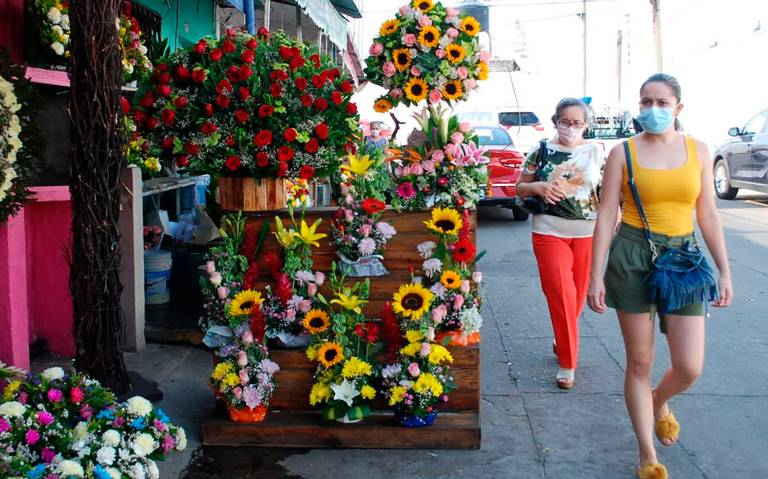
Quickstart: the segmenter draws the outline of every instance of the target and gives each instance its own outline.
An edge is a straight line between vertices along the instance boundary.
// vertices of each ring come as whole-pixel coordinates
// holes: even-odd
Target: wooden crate
[[[240,211],[249,212],[281,209],[286,207],[285,180],[268,178],[260,179],[236,177],[220,177],[218,181],[219,203],[222,209],[226,211]]]

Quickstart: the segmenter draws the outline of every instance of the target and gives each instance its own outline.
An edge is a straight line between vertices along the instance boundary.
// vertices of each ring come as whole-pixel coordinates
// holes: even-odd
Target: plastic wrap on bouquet
[[[438,414],[438,411],[433,409],[431,412],[424,416],[418,416],[409,414],[399,411],[395,411],[395,421],[402,426],[413,428],[432,426]]]
[[[379,255],[374,255],[362,257],[355,261],[351,260],[341,253],[337,253],[341,261],[339,267],[345,276],[352,277],[370,277],[383,276],[389,274],[388,270],[383,266],[383,256]]]
[[[216,325],[208,328],[202,341],[206,346],[212,349],[218,348],[231,342],[233,337],[232,331],[228,326]]]
[[[281,331],[276,333],[270,334],[268,332],[267,336],[278,340],[279,344],[287,348],[304,348],[308,346],[310,341],[310,336],[307,334],[301,334],[297,335]]]

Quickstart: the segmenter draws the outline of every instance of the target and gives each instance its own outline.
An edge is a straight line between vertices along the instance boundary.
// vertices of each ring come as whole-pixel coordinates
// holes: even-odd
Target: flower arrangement
[[[18,209],[19,205],[14,193],[17,188],[20,179],[16,169],[17,155],[22,147],[22,142],[19,136],[21,132],[21,123],[17,112],[22,108],[14,92],[14,85],[0,75],[0,223],[4,223],[7,219],[11,215]]]
[[[369,405],[376,395],[373,379],[376,372],[375,358],[380,348],[379,337],[379,326],[374,322],[367,321],[361,309],[368,301],[370,286],[368,278],[349,287],[344,285],[344,276],[338,276],[334,262],[330,276],[330,284],[334,297],[329,301],[323,295],[318,296],[322,307],[310,310],[304,317],[304,327],[311,333],[311,344],[307,350],[307,357],[318,364],[309,398],[310,406],[323,405],[323,417],[327,420],[339,420],[343,422],[355,422],[369,415],[370,409]]]
[[[186,436],[183,429],[171,423],[167,415],[141,396],[135,396],[122,403],[117,403],[111,391],[103,387],[96,381],[76,372],[65,372],[62,368],[54,367],[37,374],[29,374],[22,378],[10,381],[3,392],[3,401],[0,405],[0,450],[5,451],[0,457],[0,476],[5,477],[23,477],[31,479],[97,478],[106,479],[127,477],[158,478],[159,472],[155,462],[173,450],[180,451],[186,447]]]
[[[357,124],[357,106],[350,102],[353,85],[328,57],[311,51],[310,45],[291,39],[283,33],[271,33],[262,27],[256,36],[229,31],[221,40],[203,39],[190,48],[178,50],[165,62],[155,65],[151,77],[140,84],[132,105],[124,101],[125,119],[132,143],[127,157],[129,164],[135,164],[149,174],[155,174],[157,169],[146,166],[145,161],[150,158],[186,169],[194,174],[211,174],[214,179],[221,175],[263,178],[311,178],[317,175],[325,176],[337,170],[348,137]]]
[[[487,166],[489,160],[485,155],[485,149],[477,147],[476,136],[468,123],[460,123],[456,116],[448,116],[448,110],[440,105],[427,107],[414,116],[421,127],[411,133],[406,149],[397,151],[393,160],[394,190],[392,194],[392,204],[395,208],[408,210],[430,208],[434,206],[467,209],[475,209],[478,201],[483,198],[487,188],[488,175]]]
[[[123,54],[122,64],[123,70],[123,82],[128,83],[144,77],[150,73],[152,69],[152,64],[147,55],[148,50],[141,37],[142,33],[140,25],[138,21],[132,14],[132,3],[129,1],[124,1],[121,14],[117,21],[118,34],[120,47]]]
[[[382,113],[401,103],[408,105],[415,105],[426,99],[433,105],[441,101],[453,102],[467,99],[471,91],[477,88],[477,81],[488,79],[490,53],[480,50],[479,40],[480,24],[474,17],[461,15],[458,9],[444,7],[441,3],[430,0],[414,0],[410,3],[401,7],[395,17],[383,23],[369,50],[370,55],[366,60],[365,73],[369,81],[389,90],[373,104],[376,111]]]
[[[70,28],[67,0],[34,0],[30,5],[31,9],[38,15],[41,21],[40,28],[41,38],[42,42],[50,48],[57,56],[69,58],[70,54],[69,48]]]

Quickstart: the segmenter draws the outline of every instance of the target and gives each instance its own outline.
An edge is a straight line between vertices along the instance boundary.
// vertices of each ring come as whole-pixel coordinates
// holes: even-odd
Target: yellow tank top
[[[681,236],[691,233],[694,229],[693,221],[695,204],[700,192],[701,184],[701,168],[694,139],[686,134],[685,141],[687,161],[679,167],[671,169],[652,169],[644,168],[638,164],[636,147],[634,139],[628,140],[633,171],[636,185],[651,232],[675,236]],[[622,212],[622,222],[637,228],[643,228],[643,224],[638,212],[628,181],[628,172],[625,164],[623,172],[622,190],[624,201]]]

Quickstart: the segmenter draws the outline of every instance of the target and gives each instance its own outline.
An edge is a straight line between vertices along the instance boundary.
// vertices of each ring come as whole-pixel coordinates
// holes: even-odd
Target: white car
[[[538,116],[531,109],[513,107],[494,110],[472,111],[458,113],[459,121],[467,121],[473,124],[498,124],[505,128],[511,137],[514,143],[519,150],[525,153],[538,144],[541,139],[545,137],[545,130]]]

